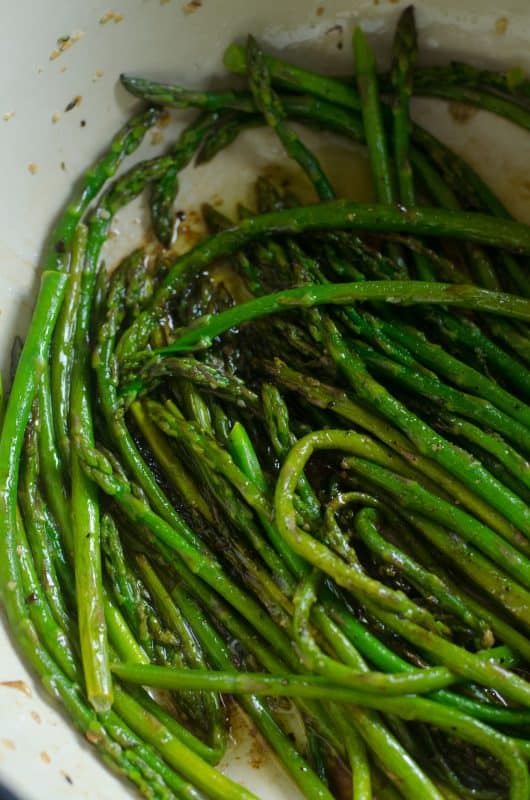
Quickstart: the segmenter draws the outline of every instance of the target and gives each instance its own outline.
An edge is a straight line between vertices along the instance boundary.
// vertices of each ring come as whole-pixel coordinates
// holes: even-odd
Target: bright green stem
[[[268,125],[275,131],[289,156],[298,162],[313,184],[321,201],[332,200],[336,197],[335,191],[324,173],[318,160],[285,122],[285,113],[280,100],[271,87],[271,81],[265,57],[254,38],[249,35],[247,47],[248,78],[250,87],[257,107],[263,114]]]
[[[3,601],[11,628],[19,645],[30,663],[38,669],[41,663],[36,649],[36,634],[32,625],[28,622],[26,601],[20,582],[20,569],[16,552],[17,498],[20,459],[24,435],[40,374],[47,360],[51,337],[62,302],[66,285],[66,275],[54,271],[42,273],[41,285],[32,320],[19,361],[5,413],[0,444],[0,581]]]
[[[408,720],[424,721],[451,732],[472,743],[489,751],[504,764],[512,777],[510,800],[526,800],[530,787],[528,773],[515,740],[497,732],[477,721],[451,709],[421,698],[408,696],[401,698],[390,698],[380,694],[373,694],[332,686],[324,679],[313,676],[283,675],[203,672],[196,670],[174,670],[152,666],[114,664],[113,669],[117,675],[131,682],[164,688],[210,688],[232,693],[308,697],[333,700],[389,713]]]
[[[209,237],[176,261],[149,304],[122,337],[118,346],[118,356],[122,359],[147,345],[149,339],[176,287],[191,275],[206,267],[217,258],[230,255],[258,237],[283,234],[296,235],[307,231],[336,229],[393,232],[411,232],[417,235],[444,236],[475,241],[523,253],[530,253],[530,228],[524,224],[476,213],[427,208],[406,210],[389,206],[363,204],[340,200],[324,204],[284,210],[242,220],[238,225]],[[508,295],[492,294],[476,288],[446,285],[430,285],[431,296],[421,295],[421,284],[396,282],[370,297],[369,282],[363,287],[357,286],[354,293],[342,301],[348,303],[365,296],[369,299],[392,299],[396,301],[423,302],[440,302],[530,320],[530,301]],[[321,302],[330,302],[328,298],[348,291],[354,284],[345,284],[340,287],[319,286],[310,291],[323,292]],[[307,287],[285,296],[283,303],[295,302],[299,291],[307,304],[313,303]],[[265,302],[264,313],[271,313],[264,298],[258,298],[255,302]],[[238,315],[246,303],[230,311]],[[414,299],[415,285],[420,294]],[[435,301],[437,291],[443,294]],[[392,295],[392,289],[398,291],[398,295]]]
[[[109,710],[112,704],[112,679],[110,674],[107,636],[103,598],[100,522],[98,488],[85,474],[80,463],[79,454],[75,449],[71,455],[72,499],[72,523],[77,606],[82,661],[88,699],[98,713]],[[70,399],[70,426],[74,439],[81,437],[91,446],[94,441],[90,376],[90,319],[96,274],[96,266],[102,242],[107,230],[107,221],[96,216],[92,222],[79,302],[75,335],[75,358],[72,365],[72,373]]]
[[[242,303],[214,316],[210,315],[200,318],[187,328],[181,329],[174,342],[169,346],[153,351],[154,354],[172,354],[210,346],[213,339],[231,328],[262,317],[298,308],[306,309],[321,305],[348,305],[356,302],[381,301],[405,306],[417,304],[442,304],[500,314],[530,321],[530,301],[516,296],[479,289],[473,286],[411,281],[368,281],[370,282],[315,285],[308,285],[267,295]]]
[[[258,800],[254,794],[233,782],[198,756],[176,737],[168,737],[164,728],[153,715],[133,698],[116,685],[114,707],[127,724],[131,726],[141,738],[156,748],[167,763],[209,796],[218,800]]]
[[[382,116],[376,70],[375,57],[361,29],[358,25],[354,31],[353,40],[356,80],[361,102],[361,108],[365,133],[377,197],[382,204],[391,205],[394,201],[394,192],[392,184],[389,158]]]
[[[69,417],[71,373],[75,356],[74,347],[78,304],[80,300],[82,277],[85,260],[88,230],[85,225],[79,224],[76,230],[73,242],[67,288],[65,298],[53,337],[50,360],[51,392],[53,399],[53,418],[56,441],[64,465],[68,467],[70,460]]]

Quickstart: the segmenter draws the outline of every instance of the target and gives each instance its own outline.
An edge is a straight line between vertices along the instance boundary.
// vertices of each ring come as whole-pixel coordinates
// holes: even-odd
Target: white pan
[[[134,103],[116,83],[121,71],[174,80],[193,88],[223,80],[222,53],[227,44],[252,32],[267,48],[284,50],[288,59],[332,73],[351,69],[351,27],[360,21],[376,44],[383,63],[396,17],[405,3],[390,0],[175,0],[0,0],[0,366],[6,378],[13,335],[23,335],[31,308],[39,254],[49,228],[67,198],[72,185],[130,113]],[[23,800],[118,800],[133,796],[133,790],[109,773],[26,671],[1,620],[0,625],[0,784],[6,784]],[[530,0],[417,0],[416,5],[423,61],[442,63],[454,57],[498,68],[518,65],[530,72]],[[415,116],[465,155],[517,216],[530,222],[530,135],[484,113],[463,116],[439,102],[416,102]],[[256,171],[279,164],[283,157],[275,140],[265,133],[248,132],[216,162],[186,174],[177,203],[185,209],[221,194],[229,211],[231,203],[248,197]],[[301,795],[271,754],[243,720],[234,729],[236,741],[220,767],[265,800],[297,800]],[[357,199],[370,195],[363,152],[334,138],[310,137],[312,143],[341,192]],[[127,249],[143,238],[141,201],[115,222],[121,248]],[[165,145],[149,140],[137,157],[154,154]],[[166,145],[174,135],[179,122],[162,131]],[[110,265],[118,254],[114,246],[105,252]],[[78,97],[72,110],[64,110]]]

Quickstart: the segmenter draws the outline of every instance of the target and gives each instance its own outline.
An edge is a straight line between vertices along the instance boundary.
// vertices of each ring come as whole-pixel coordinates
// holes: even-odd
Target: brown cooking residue
[[[267,750],[264,742],[257,730],[252,728],[248,731],[252,739],[251,746],[249,752],[249,764],[254,769],[261,769],[267,758]]]
[[[4,738],[0,740],[2,744],[5,748],[13,751],[16,750],[16,746],[14,742],[13,741],[9,739]]]
[[[101,743],[101,734],[95,731],[89,729],[86,733],[85,736],[88,741],[92,744],[97,745]]]
[[[47,764],[51,763],[51,758],[47,752],[45,751],[41,751],[39,755],[40,759],[44,762],[43,763]]]
[[[508,26],[508,19],[505,17],[501,17],[496,20],[495,25],[495,31],[497,35],[502,35],[506,33]]]
[[[157,123],[157,127],[161,129],[165,128],[170,124],[171,120],[171,116],[169,112],[170,111],[164,111],[159,118]]]
[[[82,100],[82,96],[78,95],[77,95],[67,104],[65,108],[65,112],[68,112],[72,110],[81,104]]]
[[[317,16],[321,16],[324,14],[325,10],[324,6],[319,6],[316,10],[316,14]]]
[[[28,165],[28,172],[29,170],[30,174],[34,175],[36,174],[38,170],[38,165],[35,163],[33,162]]]
[[[478,109],[475,108],[464,103],[456,102],[450,102],[448,105],[448,109],[451,116],[457,123],[464,124],[474,117]]]
[[[21,680],[14,680],[10,681],[1,681],[0,685],[5,687],[15,689],[23,693],[28,697],[32,698],[32,693],[30,688],[25,681]]]
[[[108,10],[99,20],[100,25],[104,25],[110,22],[118,23],[122,21],[124,17],[122,14],[111,10]]]
[[[71,35],[61,36],[57,41],[57,47],[50,53],[49,60],[55,60],[64,52],[70,48],[85,35],[83,31],[76,31]]]
[[[202,0],[191,0],[183,6],[184,13],[189,14],[193,13],[202,7]]]
[[[33,710],[30,715],[33,720],[38,724],[41,724],[42,720],[41,717],[37,711]]]
[[[519,186],[521,195],[525,198],[530,198],[530,181],[529,179],[525,179],[521,181]]]

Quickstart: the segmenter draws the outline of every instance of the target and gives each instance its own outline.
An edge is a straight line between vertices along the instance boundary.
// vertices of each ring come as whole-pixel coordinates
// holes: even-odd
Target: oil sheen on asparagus
[[[415,93],[476,106],[530,130],[530,82],[518,68],[498,73],[461,63],[419,69],[414,9],[409,6],[398,19],[388,73],[381,73],[361,26],[353,34],[351,75],[334,79],[266,55],[253,37],[226,50],[225,65],[240,81],[236,90],[200,91],[123,75],[122,84],[142,101],[137,112],[91,168],[50,236],[36,306],[5,403],[0,449],[0,583],[9,625],[23,658],[109,767],[130,781],[142,796],[164,800],[251,800],[255,795],[217,770],[229,742],[231,710],[237,705],[249,717],[300,791],[308,800],[451,800],[458,798],[529,800],[530,735],[530,228],[515,219],[469,164],[410,118],[409,105]],[[254,207],[238,206],[235,219],[209,204],[201,207],[207,235],[185,254],[175,255],[175,209],[181,171],[190,164],[222,158],[241,132],[268,125],[314,192],[304,203],[291,188],[259,175]],[[345,136],[367,148],[376,201],[362,204],[342,198],[299,133],[300,125]],[[108,272],[100,257],[116,213],[145,190],[157,245],[135,250]],[[127,161],[166,108],[197,109],[197,115],[164,155],[129,166]]]

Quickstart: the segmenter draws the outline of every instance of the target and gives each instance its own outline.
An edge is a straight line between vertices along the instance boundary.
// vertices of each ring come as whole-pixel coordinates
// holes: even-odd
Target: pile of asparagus
[[[332,79],[264,55],[255,40],[227,49],[225,65],[248,80],[246,89],[204,93],[123,76],[124,86],[148,103],[116,136],[107,152],[90,170],[51,236],[36,305],[6,405],[0,443],[0,581],[7,618],[22,655],[104,760],[148,798],[247,800],[255,795],[214,769],[228,747],[230,704],[237,702],[258,729],[306,798],[322,800],[352,796],[356,799],[529,798],[530,720],[530,228],[511,219],[505,207],[468,164],[409,118],[410,97],[415,93],[464,102],[530,127],[530,84],[518,70],[496,74],[458,63],[443,69],[418,69],[414,10],[408,7],[397,22],[390,74],[378,76],[373,52],[359,27],[354,32],[355,81]],[[234,222],[209,205],[202,210],[210,235],[178,259],[171,251],[179,173],[191,162],[213,159],[245,129],[268,124],[313,184],[317,202],[302,207],[290,191],[259,177],[255,210],[240,206]],[[377,203],[341,201],[292,120],[367,144]],[[135,250],[109,274],[100,258],[114,215],[147,188],[158,251]],[[117,173],[167,106],[202,110],[167,153]]]

